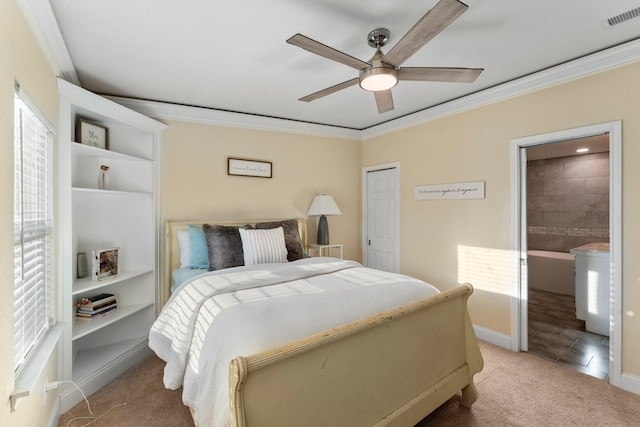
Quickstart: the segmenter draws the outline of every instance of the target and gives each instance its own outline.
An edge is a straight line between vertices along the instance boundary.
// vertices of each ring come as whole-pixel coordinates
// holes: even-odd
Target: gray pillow
[[[211,271],[244,265],[244,256],[242,248],[242,242],[238,228],[240,227],[204,224],[203,229],[207,243],[209,271]]]
[[[289,219],[280,221],[259,223],[255,224],[255,229],[271,229],[279,227],[283,227],[285,238],[285,244],[287,248],[287,259],[289,262],[304,258],[303,257],[303,251],[302,242],[298,228],[298,219]]]

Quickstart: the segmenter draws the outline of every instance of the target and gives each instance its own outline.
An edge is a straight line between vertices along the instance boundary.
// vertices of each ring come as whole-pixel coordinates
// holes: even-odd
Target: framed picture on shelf
[[[119,266],[118,262],[119,248],[111,248],[93,251],[92,262],[92,278],[94,281],[98,281],[112,278],[119,275]]]
[[[76,141],[79,143],[107,150],[109,149],[108,138],[108,128],[94,122],[88,121],[82,118],[76,118]]]

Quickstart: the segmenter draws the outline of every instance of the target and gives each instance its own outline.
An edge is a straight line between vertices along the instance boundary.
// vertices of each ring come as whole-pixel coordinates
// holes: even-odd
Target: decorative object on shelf
[[[93,122],[91,122],[81,118],[76,118],[76,139],[78,143],[84,144],[107,150],[109,149],[108,140],[108,128]]]
[[[118,256],[119,248],[111,248],[107,249],[97,250],[93,251],[92,264],[92,270],[93,274],[92,279],[96,281],[112,278],[119,275],[119,271]]]
[[[114,294],[104,293],[90,297],[80,299],[76,304],[76,319],[81,320],[91,320],[113,312],[117,310],[117,302]]]
[[[228,175],[246,176],[266,178],[272,178],[272,163],[267,161],[253,160],[233,158],[228,158]]]
[[[341,213],[332,196],[328,195],[316,195],[308,211],[307,215],[311,216],[320,215],[318,226],[317,239],[317,244],[322,245],[329,245],[329,230],[326,215],[340,215]]]
[[[99,189],[108,190],[109,188],[109,166],[105,165],[101,165],[100,168],[101,169],[99,174],[98,181],[98,187]]]
[[[79,252],[77,255],[77,278],[85,278],[88,274],[88,272],[87,257],[85,252]]]

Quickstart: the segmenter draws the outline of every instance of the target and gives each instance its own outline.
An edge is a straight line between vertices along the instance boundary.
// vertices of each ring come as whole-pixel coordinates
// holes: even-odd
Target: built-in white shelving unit
[[[59,293],[58,316],[65,326],[61,348],[60,361],[63,379],[75,382],[87,394],[91,394],[148,355],[148,333],[156,315],[157,287],[159,280],[159,243],[158,160],[160,134],[167,126],[114,102],[60,79],[58,83],[60,98],[58,141],[58,201]],[[74,319],[76,301],[101,293],[112,293],[117,297],[117,310],[102,317],[87,321]],[[91,251],[118,247],[119,276],[98,281],[91,279]],[[108,127],[108,150],[76,142],[75,128],[77,117]],[[61,410],[65,411],[83,399],[73,386],[64,384],[61,396]],[[77,278],[77,255],[80,251],[87,254],[89,274],[86,278]],[[109,189],[98,189],[98,179],[101,164],[109,166]]]

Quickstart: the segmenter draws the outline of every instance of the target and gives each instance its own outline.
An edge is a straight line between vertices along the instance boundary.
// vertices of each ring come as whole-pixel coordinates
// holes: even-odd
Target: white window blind
[[[52,281],[53,249],[52,234],[53,217],[52,194],[52,133],[17,93],[15,97],[14,182],[14,312],[15,371],[18,372],[53,322],[51,310],[52,302]]]

